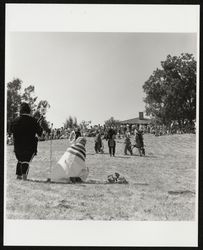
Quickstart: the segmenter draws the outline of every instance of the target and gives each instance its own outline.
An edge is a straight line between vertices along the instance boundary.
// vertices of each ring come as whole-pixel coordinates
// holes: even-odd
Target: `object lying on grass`
[[[33,179],[27,179],[26,181],[41,183],[59,184],[77,184],[75,183],[82,184],[128,184],[128,182],[125,183],[117,182],[110,183],[109,181],[103,180],[104,181],[100,180],[96,180],[90,179],[83,182],[84,181],[78,182],[73,182],[69,179],[64,179],[66,178],[59,180],[61,181],[53,181],[49,178],[45,180]]]
[[[108,175],[108,177],[107,178],[109,183],[113,183],[126,184],[128,183],[126,179],[125,178],[125,177],[120,176],[120,174],[116,172],[115,173],[114,175]]]
[[[62,156],[56,165],[53,169],[51,175],[51,180],[55,182],[60,182],[60,181],[64,182],[64,180],[68,182],[68,181],[75,182],[82,182],[86,180],[89,173],[89,170],[85,163],[86,153],[85,145],[87,140],[83,137],[79,137],[70,147],[68,147],[66,151]]]

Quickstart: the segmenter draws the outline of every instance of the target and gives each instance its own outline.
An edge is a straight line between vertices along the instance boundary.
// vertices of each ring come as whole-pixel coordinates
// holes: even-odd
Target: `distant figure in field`
[[[75,131],[75,137],[76,135],[75,139],[76,141],[78,137],[81,137],[81,133],[80,128],[77,128]]]
[[[16,170],[17,179],[22,179],[26,181],[29,170],[29,164],[33,158],[37,153],[37,149],[38,139],[35,135],[41,136],[43,131],[40,125],[40,121],[38,122],[35,118],[31,116],[31,110],[30,106],[26,103],[22,103],[20,109],[20,116],[14,120],[11,126],[11,133],[13,133],[14,145],[14,149],[15,155],[18,161],[17,163]]]
[[[112,125],[108,131],[107,138],[108,138],[108,142],[109,152],[110,156],[115,156],[116,141],[115,140],[116,136],[116,132],[113,128]]]
[[[86,143],[86,139],[83,137],[78,137],[71,146],[68,147],[66,151],[62,156],[57,163],[57,165],[53,168],[51,176],[51,180],[53,181],[62,182],[68,182],[70,181],[74,183],[77,182],[83,182],[87,179],[89,172],[89,170],[85,163],[86,155],[86,151],[85,147]]]
[[[134,147],[138,148],[138,149],[140,156],[146,155],[145,154],[144,143],[143,136],[143,132],[138,130],[138,128],[135,128],[134,132],[135,134],[135,144],[133,145],[133,149]]]
[[[95,147],[94,148],[96,153],[102,153],[103,151],[103,146],[101,137],[101,133],[98,131],[95,138]]]
[[[124,154],[127,155],[128,150],[131,155],[133,154],[132,151],[132,147],[130,138],[130,134],[128,131],[125,136],[125,139],[124,144],[125,142]]]

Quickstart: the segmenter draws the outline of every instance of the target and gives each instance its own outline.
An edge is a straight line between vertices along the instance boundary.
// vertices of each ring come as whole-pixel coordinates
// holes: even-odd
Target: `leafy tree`
[[[23,101],[29,103],[29,104],[31,108],[31,110],[35,110],[37,106],[36,102],[37,98],[37,97],[34,96],[35,87],[32,85],[28,86],[28,87],[24,89],[24,93],[23,93],[21,98],[22,100]]]
[[[91,121],[87,121],[83,120],[79,125],[81,129],[86,130],[88,130],[88,128],[91,123]]]
[[[78,126],[77,123],[77,118],[75,117],[69,116],[68,120],[67,118],[64,124],[64,128],[71,128],[71,129]]]
[[[120,121],[119,120],[115,120],[114,117],[112,117],[110,118],[103,123],[105,123],[105,127],[115,126],[116,127],[120,125]]]
[[[9,131],[11,122],[17,117],[19,113],[19,109],[21,101],[21,96],[20,92],[22,84],[22,81],[18,79],[14,79],[13,81],[8,83],[7,86],[7,131]]]
[[[41,100],[38,104],[37,106],[36,104],[37,110],[39,110],[42,115],[45,115],[47,111],[50,107],[50,103],[49,105],[48,101],[44,100]]]
[[[196,62],[192,54],[185,54],[181,54],[179,57],[175,56],[168,55],[165,61],[161,62],[162,69],[156,69],[149,78],[143,85],[144,92],[146,93],[146,97],[144,100],[146,104],[146,114],[154,117],[157,121],[167,125],[176,120],[181,128],[185,122],[189,122],[192,124],[195,119],[196,115]]]
[[[23,94],[21,89],[22,85],[22,81],[20,79],[16,78],[15,79],[7,84],[7,132],[9,132],[11,123],[19,114],[19,110],[21,103],[21,102],[25,102],[29,103],[30,106],[33,111],[34,112],[34,116],[40,115],[41,111],[43,111],[43,115],[44,117],[48,108],[50,108],[50,107],[49,103],[45,100],[39,101],[38,105],[37,102],[36,104],[37,98],[34,94],[34,90],[35,90],[34,86],[31,85],[24,89],[24,90]],[[43,127],[46,131],[49,125],[48,120],[47,122],[45,117],[44,118],[42,122],[43,126]],[[39,113],[35,113],[38,110]]]
[[[76,127],[78,126],[77,118],[75,117],[74,116],[73,122],[73,126]]]
[[[50,132],[50,121],[49,123],[46,119],[46,115],[45,117],[48,108],[50,108],[50,107],[49,103],[45,100],[41,100],[38,104],[39,105],[35,105],[37,106],[36,110],[33,115],[36,119],[40,119],[38,118],[42,117],[41,123],[41,127],[42,127],[44,131],[49,132]]]

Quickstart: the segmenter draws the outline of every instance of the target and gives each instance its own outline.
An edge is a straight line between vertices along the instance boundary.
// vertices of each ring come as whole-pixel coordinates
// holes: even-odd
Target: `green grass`
[[[87,156],[86,163],[90,170],[89,179],[107,180],[107,175],[112,174],[116,171],[122,175],[128,180],[129,184],[58,184],[22,181],[16,180],[15,174],[16,160],[13,151],[13,146],[7,146],[7,176],[6,199],[6,214],[8,219],[50,219],[85,220],[135,220],[140,221],[147,220],[151,221],[164,220],[175,221],[195,219],[195,207],[196,165],[195,161],[196,151],[196,139],[194,134],[174,135],[157,137],[146,134],[144,138],[146,146],[146,157],[140,157],[135,147],[133,156],[124,156],[124,147],[123,140],[117,140],[116,157],[110,157],[107,153],[107,144],[104,140],[105,154],[94,154],[94,138],[88,138],[87,145]],[[45,142],[39,142],[38,153],[31,164],[28,178],[39,179],[46,179],[49,177],[50,151],[50,141]],[[52,163],[54,165],[64,152],[68,145],[68,140],[54,140],[52,146],[53,150]]]

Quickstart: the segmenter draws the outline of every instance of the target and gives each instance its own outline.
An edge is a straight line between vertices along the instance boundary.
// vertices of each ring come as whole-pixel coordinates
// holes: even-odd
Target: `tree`
[[[196,114],[196,62],[192,54],[184,54],[182,53],[179,57],[175,56],[168,55],[165,61],[161,62],[162,69],[156,69],[149,78],[143,85],[144,92],[146,93],[146,97],[144,100],[146,104],[146,114],[150,115],[163,124],[167,125],[174,121],[178,122],[180,129],[186,121],[191,123],[195,120]]]
[[[104,122],[106,127],[115,126],[116,126],[116,127],[120,125],[120,121],[119,120],[115,120],[114,117],[111,117],[111,118],[107,120]]]
[[[14,79],[13,81],[8,83],[7,86],[7,131],[9,131],[11,122],[18,116],[18,113],[21,101],[21,96],[20,92],[22,84],[22,81],[18,79]]]
[[[64,128],[71,128],[71,129],[78,126],[77,123],[77,118],[75,117],[69,116],[68,120],[67,118],[64,124]]]
[[[50,108],[50,103],[49,105],[48,101],[44,100],[42,100],[37,104],[39,105],[36,105],[38,111],[43,115],[45,115],[46,114],[48,109]]]
[[[76,127],[78,126],[77,118],[75,117],[74,116],[73,122],[73,126]]]
[[[50,107],[49,103],[45,100],[41,100],[38,104],[36,102],[38,97],[35,96],[34,92],[35,88],[31,85],[25,88],[23,94],[21,89],[22,85],[22,80],[15,78],[15,79],[7,84],[7,132],[9,132],[11,123],[19,114],[19,110],[21,103],[21,102],[25,102],[29,103],[30,106],[34,113],[34,117],[37,109],[41,114],[43,110],[43,115],[44,117],[46,113],[48,108],[50,108]],[[49,125],[48,121],[47,123],[45,116],[44,119],[42,123],[46,131]]]
[[[80,124],[79,123],[80,128],[86,131],[87,129],[88,131],[88,128],[91,123],[91,121],[88,121],[82,120]]]
[[[43,100],[41,100],[36,107],[37,107],[33,115],[36,119],[40,119],[38,118],[43,117],[41,121],[41,127],[42,127],[44,131],[49,132],[50,132],[50,121],[49,123],[46,119],[46,115],[45,117],[48,108],[50,108],[50,106],[48,102],[49,101]]]
[[[29,103],[29,104],[31,108],[31,110],[35,110],[37,106],[36,102],[37,98],[38,97],[34,96],[35,87],[32,85],[28,86],[28,87],[24,89],[24,93],[23,93],[21,98],[22,100],[23,101]]]

